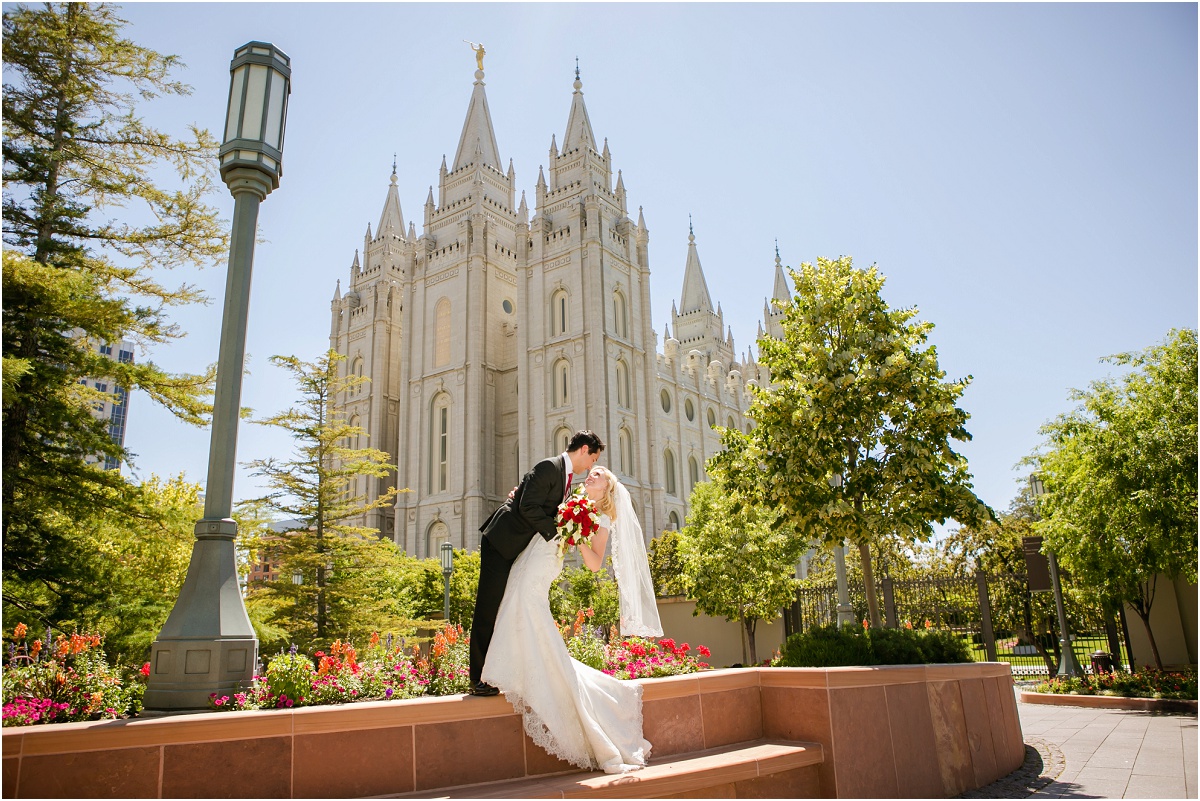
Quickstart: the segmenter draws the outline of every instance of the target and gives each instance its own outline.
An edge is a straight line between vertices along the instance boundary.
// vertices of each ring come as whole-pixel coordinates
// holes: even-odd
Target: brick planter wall
[[[200,714],[3,729],[3,797],[346,797],[432,791],[437,788],[550,774],[574,769],[547,754],[525,737],[519,717],[504,698],[447,697],[282,710]],[[979,664],[815,669],[757,668],[713,671],[644,682],[644,727],[654,762],[692,751],[766,737],[818,742],[826,758],[819,770],[822,797],[952,796],[989,783],[1021,766],[1024,748],[1007,664]]]

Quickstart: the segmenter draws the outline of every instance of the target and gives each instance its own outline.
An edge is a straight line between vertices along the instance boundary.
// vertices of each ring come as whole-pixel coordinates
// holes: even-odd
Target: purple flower
[[[393,688],[389,687],[388,687],[385,693],[385,697],[386,699],[390,699],[392,697],[393,693]]]

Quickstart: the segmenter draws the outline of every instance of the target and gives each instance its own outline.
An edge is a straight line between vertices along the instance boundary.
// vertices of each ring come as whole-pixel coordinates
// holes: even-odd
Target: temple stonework
[[[501,158],[479,68],[454,160],[440,165],[436,190],[430,186],[419,229],[404,217],[394,168],[377,228],[368,226],[343,293],[340,280],[332,302],[331,348],[346,356],[345,369],[371,379],[338,402],[347,419],[365,429],[369,444],[390,454],[396,473],[387,479],[360,479],[368,499],[394,485],[411,491],[399,494],[395,507],[373,511],[364,522],[417,558],[431,556],[445,539],[458,548],[477,549],[480,524],[535,461],[562,451],[570,434],[585,427],[598,433],[608,446],[600,462],[612,469],[629,489],[647,538],[684,523],[691,487],[705,478],[704,463],[719,447],[718,426],[747,428],[748,384],[768,379],[750,353],[739,361],[720,307],[712,304],[692,230],[688,232],[683,290],[659,345],[651,317],[649,233],[640,207],[632,220],[622,174],[614,170],[607,140],[598,149],[577,71],[563,142],[551,137],[548,172],[539,168],[531,210],[511,165]],[[789,289],[776,251],[773,298],[790,299]],[[766,303],[758,334],[778,334],[779,315]]]

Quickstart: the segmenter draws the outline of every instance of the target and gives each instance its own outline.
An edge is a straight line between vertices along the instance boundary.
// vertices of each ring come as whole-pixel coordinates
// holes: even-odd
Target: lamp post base
[[[149,710],[206,709],[210,694],[228,695],[250,689],[257,664],[257,641],[240,593],[235,557],[236,524],[230,519],[215,520],[207,519],[199,522],[187,575],[177,602],[152,647],[149,681],[142,705]]]

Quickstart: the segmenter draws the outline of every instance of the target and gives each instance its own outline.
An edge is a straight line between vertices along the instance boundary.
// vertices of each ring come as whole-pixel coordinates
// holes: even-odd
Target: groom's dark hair
[[[589,430],[582,430],[575,433],[568,444],[567,451],[572,452],[576,451],[582,447],[586,446],[589,454],[596,454],[604,451],[605,446],[601,439],[596,434]]]

